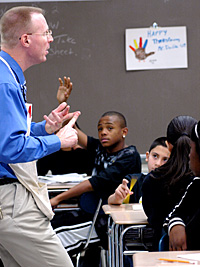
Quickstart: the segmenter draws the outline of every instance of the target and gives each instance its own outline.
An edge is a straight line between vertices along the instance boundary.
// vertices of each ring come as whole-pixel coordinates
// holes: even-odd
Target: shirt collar
[[[10,67],[13,71],[15,75],[18,82],[19,82],[20,86],[25,84],[25,80],[23,72],[21,68],[17,62],[7,53],[4,51],[0,51],[0,56],[5,59],[10,66]]]

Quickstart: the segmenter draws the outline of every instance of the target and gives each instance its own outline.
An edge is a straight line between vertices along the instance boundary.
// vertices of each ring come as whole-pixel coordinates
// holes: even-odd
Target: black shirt
[[[54,153],[42,158],[37,161],[37,165],[38,175],[45,176],[49,170],[51,171],[53,175],[62,174],[73,173],[77,173],[81,174],[86,173],[87,175],[91,175],[94,160],[87,150],[79,148],[75,149],[77,150],[66,151],[60,150]]]

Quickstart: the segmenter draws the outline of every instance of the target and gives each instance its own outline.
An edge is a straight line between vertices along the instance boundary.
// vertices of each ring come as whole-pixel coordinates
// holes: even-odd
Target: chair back
[[[87,193],[83,193],[80,198],[80,208],[86,212],[91,214],[95,214],[96,211],[99,203],[100,198],[93,192],[85,192]],[[98,212],[100,214],[104,214],[104,212],[101,206]],[[102,205],[107,204],[107,200],[105,201],[106,200],[102,201]]]
[[[169,238],[167,234],[168,233],[164,233],[159,242],[159,245],[158,250],[161,251],[169,251]]]

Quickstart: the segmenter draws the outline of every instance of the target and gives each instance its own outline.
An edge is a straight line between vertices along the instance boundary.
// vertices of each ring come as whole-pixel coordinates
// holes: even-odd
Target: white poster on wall
[[[151,28],[130,29],[126,29],[125,36],[126,62],[126,71],[133,70],[161,69],[188,68],[187,47],[187,41],[186,26],[181,26],[179,27],[160,27],[156,28],[150,27]]]

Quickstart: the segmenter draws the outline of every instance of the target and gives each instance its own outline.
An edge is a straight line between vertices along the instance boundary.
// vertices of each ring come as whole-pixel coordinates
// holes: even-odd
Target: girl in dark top
[[[148,218],[148,221],[153,228],[155,232],[154,239],[154,250],[158,250],[158,242],[161,237],[162,233],[162,227],[164,220],[169,213],[173,208],[175,204],[179,202],[181,198],[184,193],[187,186],[191,181],[193,177],[192,172],[189,167],[190,136],[192,127],[195,125],[196,121],[195,119],[189,116],[176,116],[169,124],[167,130],[167,140],[171,151],[171,155],[167,163],[148,174],[143,183],[142,190],[142,201],[144,210]]]
[[[168,227],[169,237],[169,250],[200,250],[200,244],[199,242],[200,238],[200,227],[199,229],[200,221],[200,166],[200,122],[193,127],[191,138],[190,163],[190,167],[193,172],[195,176],[191,183],[188,185],[187,189],[180,202],[176,205],[174,209],[165,220],[164,227]]]

